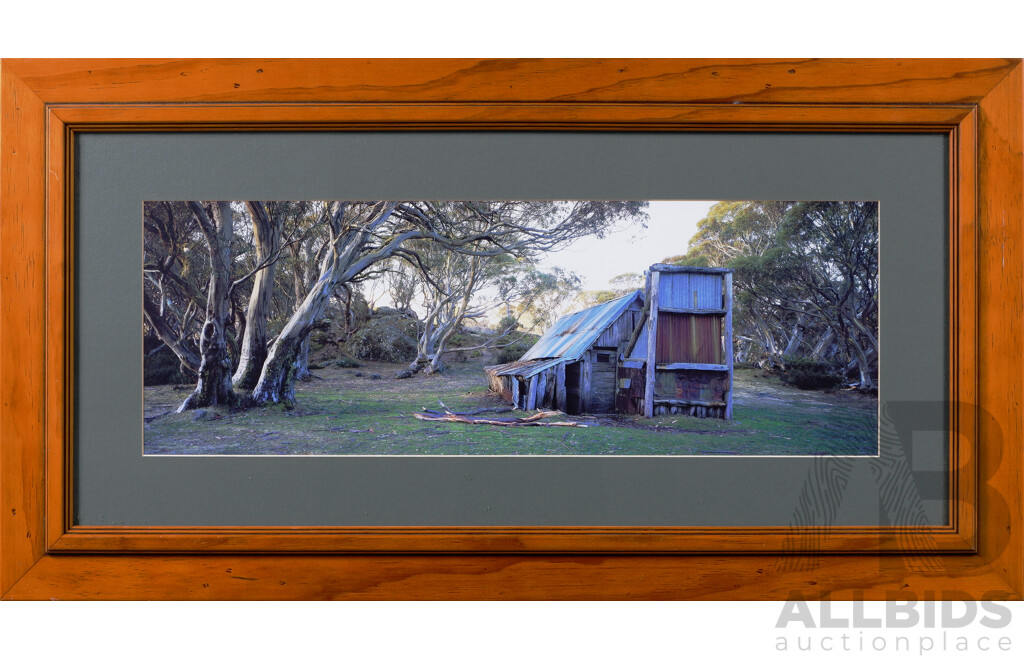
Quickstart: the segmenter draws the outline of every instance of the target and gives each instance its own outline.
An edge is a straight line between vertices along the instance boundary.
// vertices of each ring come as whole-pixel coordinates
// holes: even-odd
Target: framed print
[[[0,592],[7,598],[678,598],[892,598],[951,590],[986,599],[1020,598],[1022,319],[1022,68],[1019,60],[508,60],[67,60],[6,60],[1,64],[0,423]]]

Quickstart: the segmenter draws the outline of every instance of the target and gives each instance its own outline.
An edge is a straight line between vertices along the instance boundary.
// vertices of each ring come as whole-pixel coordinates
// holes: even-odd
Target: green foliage
[[[348,306],[351,312],[353,325],[357,326],[369,319],[373,313],[365,296],[355,285],[350,285],[342,289],[336,298],[339,302],[339,324],[344,325],[344,315],[345,309],[344,300],[349,300]]]
[[[517,333],[516,342],[502,348],[498,355],[498,363],[502,364],[519,361],[525,353],[536,344],[539,338],[539,336],[522,333]]]
[[[158,339],[148,336],[144,340],[144,386],[180,384],[194,384],[195,380],[191,376],[187,377],[181,373],[180,362],[176,355]],[[158,347],[162,348],[153,352]]]
[[[497,362],[500,364],[506,364],[508,363],[517,362],[528,349],[516,346],[508,346],[501,350],[498,356]]]
[[[542,329],[551,326],[558,318],[564,302],[570,299],[580,290],[581,282],[579,275],[556,266],[549,272],[540,271],[529,264],[524,264],[517,276],[517,284],[520,290],[517,310],[522,318],[527,319],[530,327]]]
[[[643,288],[645,280],[644,275],[639,273],[630,272],[620,274],[610,279],[609,283],[615,291],[620,291],[624,294],[638,289]]]
[[[343,356],[336,360],[334,364],[338,367],[343,368],[357,368],[361,366],[359,362],[352,358],[348,356]]]
[[[878,202],[856,201],[797,202],[787,201],[736,201],[715,203],[698,225],[687,254],[668,257],[662,262],[677,265],[726,267],[733,268],[733,324],[737,358],[751,363],[783,365],[783,356],[799,356],[854,365],[868,389],[877,370],[878,284]],[[831,380],[805,365],[796,365],[788,378],[810,388],[828,387]],[[840,368],[832,365],[831,372],[840,374]]]
[[[613,300],[623,295],[617,291],[607,290],[598,290],[596,291],[584,291],[579,294],[573,306],[573,310],[581,310],[596,306]]]
[[[688,254],[684,255],[679,255],[663,259],[661,263],[670,265],[700,267],[708,267],[712,266],[711,259],[705,254]]]
[[[497,330],[499,334],[512,331],[519,327],[519,321],[513,316],[509,315],[501,318],[497,325]]]
[[[328,316],[324,316],[317,320],[314,324],[309,337],[310,351],[317,351],[334,342],[332,323],[332,319]]]
[[[614,288],[606,290],[593,290],[580,292],[575,301],[572,309],[578,311],[605,303],[643,288],[645,284],[645,278],[643,274],[629,272],[620,274],[610,279],[609,284]]]
[[[836,372],[834,365],[809,358],[797,357],[784,357],[784,370],[781,374],[781,380],[787,384],[805,390],[828,390],[836,388],[841,382],[841,378]]]
[[[392,316],[397,316],[402,317],[411,315],[409,312],[386,306],[381,306],[374,309],[372,315],[374,318],[378,318]]]
[[[399,363],[411,361],[416,357],[419,322],[395,310],[377,310],[374,317],[367,321],[348,341],[347,350],[357,357],[366,360],[382,362]]]

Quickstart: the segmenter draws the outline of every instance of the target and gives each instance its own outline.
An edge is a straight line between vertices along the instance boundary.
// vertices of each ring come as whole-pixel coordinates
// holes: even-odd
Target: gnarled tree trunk
[[[835,333],[831,326],[828,326],[818,340],[811,352],[813,359],[820,361],[826,359],[831,348],[834,343],[834,339]]]
[[[867,351],[861,347],[859,343],[855,341],[851,343],[855,353],[859,377],[859,381],[858,388],[864,391],[874,391],[876,387],[871,375],[871,362]]]
[[[231,282],[231,245],[233,234],[233,212],[229,202],[214,202],[212,206],[212,219],[199,202],[187,202],[190,208],[196,216],[206,238],[210,257],[210,280],[206,308],[206,318],[200,334],[200,362],[196,388],[177,410],[181,412],[189,409],[232,404],[234,400],[231,382],[231,362],[225,332],[231,310],[229,296]]]
[[[405,240],[419,235],[418,232],[407,232],[396,236],[383,246],[367,253],[363,252],[373,240],[373,231],[389,219],[397,203],[380,202],[359,211],[359,217],[346,219],[348,204],[343,202],[333,202],[330,209],[331,245],[321,263],[319,278],[306,295],[270,348],[258,382],[250,397],[255,404],[283,403],[287,408],[295,404],[294,390],[302,347],[317,320],[323,315],[337,286],[351,279],[376,262],[390,257]]]
[[[803,323],[805,318],[801,313],[794,324],[793,329],[786,347],[783,352],[783,356],[788,357],[796,356],[799,351],[804,332]]]
[[[421,372],[428,374],[439,373],[444,370],[442,358],[447,341],[454,333],[461,321],[455,314],[447,313],[446,307],[452,304],[453,295],[443,296],[436,298],[434,308],[430,310],[424,320],[423,327],[417,342],[417,356],[410,364],[406,370],[398,374],[398,378],[407,378]]]
[[[245,318],[244,331],[240,347],[238,365],[232,379],[233,387],[243,391],[250,391],[255,387],[268,353],[267,319],[273,295],[274,279],[285,213],[278,212],[272,217],[266,205],[259,201],[246,201],[252,219],[257,265],[263,265],[254,277],[253,285]]]
[[[259,380],[251,395],[253,402],[260,404],[282,403],[289,407],[295,404],[294,387],[299,374],[299,361],[303,344],[307,339],[315,323],[323,314],[330,299],[331,276],[329,271],[317,283],[304,299],[272,345],[262,369]]]
[[[420,262],[420,277],[429,309],[417,342],[417,356],[405,371],[398,373],[399,378],[410,377],[422,371],[427,374],[440,373],[445,370],[443,359],[448,343],[466,320],[480,317],[491,308],[470,309],[470,300],[483,280],[482,273],[483,263],[475,256],[460,261],[449,251],[437,266],[439,277],[431,277],[426,266]]]
[[[776,367],[780,365],[779,357],[780,353],[776,343],[774,335],[767,323],[756,307],[752,306],[750,308],[751,317],[755,322],[764,351],[764,355],[759,363],[762,368]]]
[[[311,243],[297,244],[292,247],[293,256],[296,257],[296,265],[293,271],[293,289],[295,301],[294,310],[298,310],[314,282],[310,281],[310,268],[305,264],[314,262]],[[308,335],[301,343],[295,367],[295,379],[302,381],[310,381],[314,376],[309,369],[309,349],[310,339]],[[307,258],[303,261],[300,257],[305,250]]]
[[[861,322],[854,310],[843,308],[843,317],[858,331],[852,332],[849,342],[853,349],[859,375],[859,383],[858,388],[865,391],[874,391],[877,387],[871,375],[873,370],[872,355],[878,355],[878,343],[874,333]],[[869,342],[867,350],[862,346],[860,340],[861,336]]]

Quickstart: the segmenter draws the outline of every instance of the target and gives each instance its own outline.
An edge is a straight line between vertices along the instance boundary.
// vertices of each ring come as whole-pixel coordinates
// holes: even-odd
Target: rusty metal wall
[[[710,403],[724,403],[726,393],[728,389],[728,373],[691,370],[679,370],[675,371],[656,371],[655,388],[655,399],[670,399],[688,401],[702,401]]]
[[[673,363],[723,364],[722,335],[722,320],[721,316],[668,313],[660,313],[657,320],[657,331],[656,360],[658,364]]]

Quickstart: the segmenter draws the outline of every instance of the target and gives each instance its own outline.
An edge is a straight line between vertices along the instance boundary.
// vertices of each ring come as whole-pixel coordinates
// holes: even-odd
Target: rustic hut
[[[485,368],[491,388],[506,400],[525,410],[540,408],[560,409],[572,414],[587,412],[614,412],[616,401],[616,373],[619,352],[625,348],[640,318],[644,299],[643,292],[637,291],[621,297],[559,319],[519,361]]]
[[[732,419],[733,359],[732,324],[732,270],[722,268],[699,268],[656,264],[646,272],[646,302],[638,324],[620,356],[616,410],[624,413],[643,414],[647,417],[662,414],[683,414],[701,417]]]
[[[522,409],[548,408],[565,410],[569,414],[614,412],[652,416],[666,414],[731,419],[733,380],[732,305],[732,273],[731,269],[686,267],[657,264],[647,269],[645,289],[559,319],[519,361],[485,368],[491,389]]]

